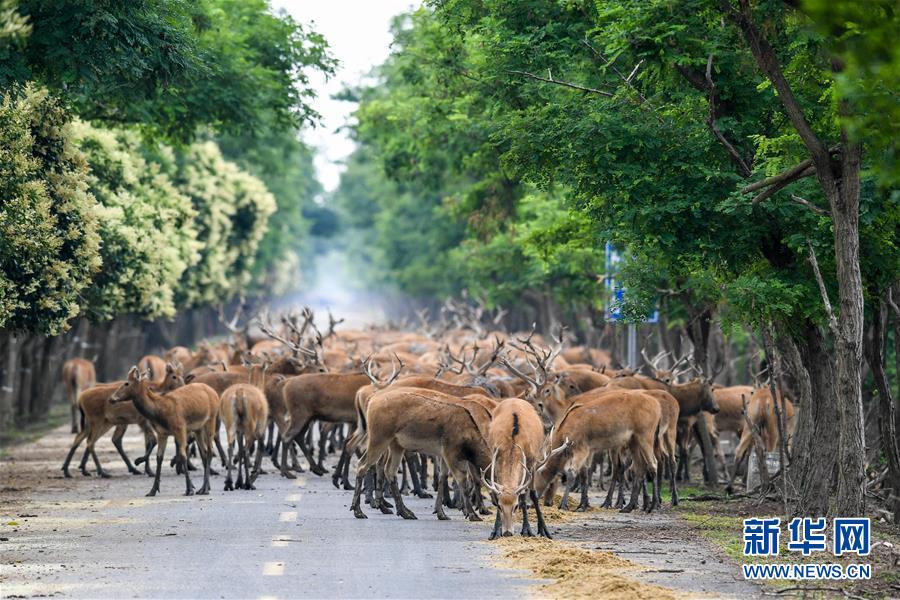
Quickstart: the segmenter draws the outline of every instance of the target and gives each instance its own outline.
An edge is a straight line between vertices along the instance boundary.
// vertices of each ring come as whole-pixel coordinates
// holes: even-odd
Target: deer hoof
[[[398,515],[404,519],[409,520],[417,520],[417,519],[416,515],[407,509],[398,512]]]
[[[360,519],[367,519],[367,516],[361,509],[357,508],[353,510],[355,518]]]

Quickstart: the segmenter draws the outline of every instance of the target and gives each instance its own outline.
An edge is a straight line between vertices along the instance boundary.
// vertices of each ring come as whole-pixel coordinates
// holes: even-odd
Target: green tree
[[[54,335],[64,330],[69,320],[79,313],[81,296],[100,267],[100,240],[95,200],[88,188],[88,169],[83,156],[73,143],[70,118],[64,108],[44,90],[33,86],[5,92],[0,105],[0,251],[0,325],[9,329]]]

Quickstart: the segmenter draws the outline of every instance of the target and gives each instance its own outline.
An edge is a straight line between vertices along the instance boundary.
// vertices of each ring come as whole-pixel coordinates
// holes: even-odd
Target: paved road
[[[493,548],[484,541],[485,527],[467,523],[455,512],[451,522],[438,522],[431,514],[429,501],[412,499],[407,502],[421,519],[412,522],[370,511],[368,521],[356,520],[348,510],[351,493],[335,490],[328,479],[307,475],[292,482],[271,474],[259,477],[256,491],[222,492],[223,477],[213,478],[214,492],[208,497],[182,497],[183,479],[168,468],[162,480],[160,497],[144,498],[152,482],[144,476],[129,476],[105,439],[98,443],[101,459],[114,475],[113,479],[82,478],[62,480],[58,468],[72,437],[62,427],[22,452],[16,451],[0,465],[0,537],[0,596],[6,597],[177,598],[191,597],[212,598],[374,597],[387,598],[466,597],[521,597],[525,586],[534,585],[518,573],[491,567]],[[139,439],[126,436],[126,448],[133,457],[138,455]]]

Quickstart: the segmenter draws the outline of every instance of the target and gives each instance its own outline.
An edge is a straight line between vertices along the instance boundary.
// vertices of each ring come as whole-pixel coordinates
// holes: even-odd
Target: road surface
[[[152,483],[148,477],[129,475],[107,437],[97,442],[98,455],[113,478],[84,477],[73,468],[73,479],[64,479],[59,469],[73,436],[62,426],[34,442],[11,449],[0,463],[0,597],[109,598],[513,598],[554,595],[530,570],[510,570],[497,544],[486,541],[491,523],[468,523],[454,510],[450,522],[438,522],[431,514],[431,501],[412,498],[405,500],[420,519],[410,522],[366,508],[369,519],[356,520],[348,509],[352,493],[332,488],[330,478],[306,474],[291,482],[271,472],[258,478],[255,491],[222,491],[224,476],[214,477],[212,495],[183,497],[184,480],[166,465],[158,497],[144,498]],[[650,514],[601,511],[586,513],[557,513],[548,522],[556,540],[594,551],[615,552],[635,567],[615,573],[644,584],[659,585],[685,597],[761,597],[759,588],[738,578],[739,568],[670,510]],[[126,435],[125,448],[132,457],[138,456],[143,442],[137,435]],[[200,486],[202,476],[194,474],[195,485]]]

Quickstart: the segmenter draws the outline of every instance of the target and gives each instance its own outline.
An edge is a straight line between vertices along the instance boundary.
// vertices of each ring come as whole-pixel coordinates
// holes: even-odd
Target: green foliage
[[[467,287],[496,302],[506,302],[532,290],[551,291],[559,298],[596,305],[603,295],[595,277],[602,269],[601,245],[608,239],[628,250],[619,280],[629,288],[624,315],[640,319],[662,298],[676,319],[680,312],[722,308],[729,320],[757,325],[761,316],[782,322],[824,319],[823,305],[806,257],[810,241],[816,248],[829,291],[835,299],[833,237],[830,219],[792,200],[792,193],[820,207],[828,206],[816,178],[801,179],[758,203],[739,190],[754,180],[775,175],[809,158],[805,147],[739,32],[713,0],[612,0],[594,3],[491,0],[445,0],[396,19],[394,52],[379,69],[377,86],[347,92],[361,101],[356,132],[362,145],[358,163],[351,162],[339,193],[347,221],[361,231],[372,224],[367,238],[376,249],[369,267],[399,281],[405,290],[442,295]],[[762,0],[750,4],[778,58],[813,130],[830,145],[839,142],[842,125],[865,144],[860,220],[863,276],[873,294],[898,277],[898,202],[892,186],[896,134],[878,121],[895,112],[896,16],[889,2],[876,2],[870,15],[864,3],[804,2],[803,13],[782,2]],[[455,220],[464,220],[462,235],[416,248],[452,285],[435,285],[433,270],[416,267],[402,227],[412,206],[427,218],[408,222],[427,240]],[[386,214],[395,220],[396,228],[383,227]]]
[[[0,0],[0,56],[4,56],[7,51],[10,44],[23,41],[30,33],[31,29],[27,18],[20,14],[17,9],[17,4],[16,0]]]
[[[15,330],[27,330],[53,335],[65,329],[67,322],[79,313],[79,300],[100,265],[98,221],[95,201],[88,188],[88,170],[83,156],[73,144],[70,119],[63,107],[44,90],[32,85],[4,93],[0,107],[0,268],[0,325]]]
[[[265,234],[268,218],[277,210],[275,199],[259,179],[240,169],[237,165],[224,159],[218,147],[212,142],[199,142],[190,146],[177,161],[177,170],[170,174],[182,192],[189,197],[196,215],[195,223],[198,238],[204,242],[196,265],[184,273],[177,299],[180,304],[192,306],[222,302],[250,284],[259,244]]]
[[[260,243],[254,267],[255,286],[269,294],[279,295],[297,289],[303,272],[311,267],[313,261],[301,259],[314,251],[310,244],[310,235],[318,235],[317,231],[311,231],[325,215],[317,215],[315,199],[322,191],[315,174],[312,149],[300,140],[298,132],[290,127],[253,134],[220,135],[216,138],[223,155],[262,180],[277,202],[277,211],[269,220],[269,225]]]
[[[28,17],[33,29],[23,51],[4,52],[0,66],[0,86],[36,79],[69,101],[83,118],[116,124],[133,123],[142,125],[147,131],[180,141],[191,139],[201,124],[233,132],[258,129],[270,124],[297,126],[316,117],[309,103],[314,94],[309,85],[308,68],[331,73],[335,63],[322,36],[298,24],[285,14],[272,14],[267,0],[141,0],[114,3],[104,0],[65,0],[50,3],[39,0],[22,0],[19,11]]]
[[[140,154],[140,140],[134,132],[104,130],[79,122],[74,125],[75,138],[86,156],[91,170],[89,178],[90,189],[101,205],[97,211],[103,242],[101,252],[104,267],[84,295],[85,308],[91,319],[107,319],[119,314],[131,313],[145,318],[174,317],[176,308],[175,294],[183,273],[197,262],[202,244],[196,240],[195,215],[190,199],[178,190],[157,164],[148,161]]]

